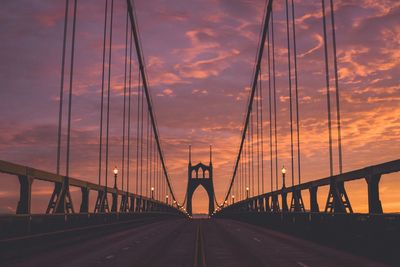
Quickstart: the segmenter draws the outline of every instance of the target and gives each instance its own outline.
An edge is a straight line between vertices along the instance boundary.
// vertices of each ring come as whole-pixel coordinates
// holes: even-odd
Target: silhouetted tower
[[[191,159],[191,146],[189,146],[189,154],[188,175],[187,198],[186,211],[192,216],[192,200],[193,194],[197,188],[200,184],[206,191],[208,195],[209,199],[209,212],[208,210],[209,216],[214,210],[214,191],[213,182],[212,159],[212,148],[210,145],[210,161],[208,166],[200,162],[196,165],[192,166]]]

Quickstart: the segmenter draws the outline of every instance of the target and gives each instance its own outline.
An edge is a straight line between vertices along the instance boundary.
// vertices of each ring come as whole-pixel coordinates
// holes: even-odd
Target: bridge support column
[[[32,188],[33,178],[28,176],[23,175],[19,175],[18,178],[19,178],[20,188],[20,198],[17,207],[16,213],[19,214],[30,214],[31,210],[31,196]]]
[[[56,182],[55,185],[54,189],[47,208],[46,213],[74,213],[74,210],[70,193],[69,188],[69,178],[67,177],[63,177],[61,182]]]
[[[97,200],[96,201],[94,213],[104,212],[109,212],[108,199],[107,194],[107,190],[106,186],[103,190],[99,189],[98,194]]]
[[[287,212],[289,211],[287,203],[287,191],[286,193],[283,189],[281,194],[282,206],[282,210],[283,212]]]
[[[120,211],[121,212],[125,213],[125,212],[129,211],[128,193],[124,194],[123,194],[121,198]]]
[[[130,196],[130,200],[129,211],[131,212],[135,212],[135,198],[134,196]]]
[[[89,209],[89,189],[87,188],[82,187],[81,190],[82,198],[81,200],[80,213],[88,213]]]
[[[114,190],[116,191],[112,193],[112,203],[111,212],[117,212],[118,200],[118,194],[116,190]]]
[[[319,212],[319,207],[317,199],[317,193],[318,187],[314,186],[313,186],[309,188],[310,198],[310,208],[311,212]]]
[[[292,191],[292,197],[290,209],[291,212],[305,212],[305,210],[303,200],[301,195],[301,191],[296,189]]]
[[[275,194],[273,195],[272,196],[272,202],[271,204],[273,213],[274,212],[280,212],[280,207],[279,203],[278,196],[279,195]]]
[[[269,203],[269,198],[271,197],[267,196],[265,198],[265,212],[270,212],[271,210]]]
[[[384,213],[383,212],[383,211],[379,195],[379,184],[381,176],[381,174],[374,174],[376,175],[370,174],[372,175],[367,175],[365,178],[367,182],[368,186],[368,195],[369,213],[380,214]]]
[[[264,206],[264,197],[263,199],[262,197],[258,199],[259,208],[258,210],[259,212],[263,212],[265,211]]]
[[[330,186],[327,202],[325,209],[325,212],[344,213],[353,213],[353,211],[344,186],[344,182],[340,182],[336,183],[332,179]]]

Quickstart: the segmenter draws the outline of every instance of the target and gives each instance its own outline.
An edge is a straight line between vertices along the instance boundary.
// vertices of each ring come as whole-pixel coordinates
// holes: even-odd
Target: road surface
[[[0,266],[181,266],[185,267],[192,266],[298,266],[384,266],[366,259],[309,242],[282,233],[235,221],[218,219],[200,219],[194,220],[178,219],[141,224],[135,224],[112,231],[105,231],[101,229],[77,233],[71,232],[56,239],[42,238],[40,242],[20,242],[17,249],[2,245]]]

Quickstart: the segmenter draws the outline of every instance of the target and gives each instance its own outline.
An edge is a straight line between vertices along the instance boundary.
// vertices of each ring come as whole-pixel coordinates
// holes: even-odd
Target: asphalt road
[[[5,266],[181,266],[185,267],[192,266],[292,266],[384,266],[375,262],[316,244],[263,228],[239,222],[228,220],[197,220],[175,219],[150,223],[134,225],[113,231],[104,231],[100,229],[77,234],[71,233],[55,240],[47,239],[40,242],[23,242],[19,244],[21,253],[1,258],[0,265]],[[8,250],[3,247],[0,254]]]

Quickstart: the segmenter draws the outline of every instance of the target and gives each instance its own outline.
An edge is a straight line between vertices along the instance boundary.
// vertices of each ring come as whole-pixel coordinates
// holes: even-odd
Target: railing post
[[[82,198],[81,200],[80,213],[88,213],[89,209],[89,189],[84,187],[81,187]]]
[[[20,185],[20,198],[17,207],[16,213],[19,214],[30,214],[31,212],[31,196],[32,188],[33,178],[28,176],[23,175],[19,175],[18,177]]]
[[[269,196],[266,196],[265,199],[265,212],[270,212],[271,210],[269,203]]]
[[[317,199],[317,193],[318,187],[316,186],[312,186],[309,188],[310,198],[310,208],[311,212],[319,212],[319,207]]]
[[[287,197],[287,193],[286,191],[282,189],[281,193],[282,205],[282,211],[284,212],[288,212]]]
[[[367,182],[368,186],[368,195],[369,213],[381,214],[384,212],[383,211],[381,203],[379,196],[379,184],[381,176],[381,174],[370,174],[372,175],[367,175],[365,178]]]
[[[117,212],[118,197],[118,193],[116,189],[114,189],[114,192],[112,194],[112,203],[111,212]]]

